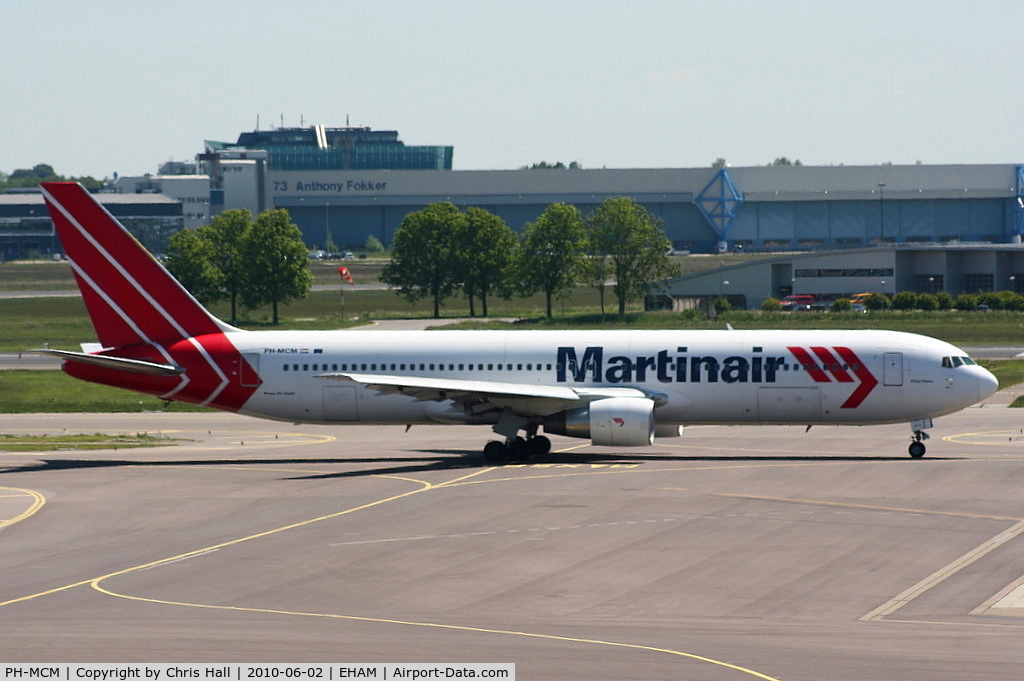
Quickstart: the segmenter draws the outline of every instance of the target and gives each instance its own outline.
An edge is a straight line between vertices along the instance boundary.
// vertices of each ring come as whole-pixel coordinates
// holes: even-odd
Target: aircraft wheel
[[[551,448],[551,443],[550,439],[544,436],[536,436],[527,441],[529,451],[532,456],[542,456],[548,454]]]
[[[916,441],[911,443],[908,449],[909,454],[911,457],[916,459],[921,458],[925,455],[926,447],[922,442]]]
[[[506,447],[508,458],[514,461],[519,461],[526,460],[532,453],[528,445],[528,441],[521,437],[514,437],[509,440]]]
[[[485,460],[490,463],[499,465],[504,463],[508,457],[508,452],[506,447],[503,443],[496,441],[490,441],[485,446],[483,450],[483,455]]]

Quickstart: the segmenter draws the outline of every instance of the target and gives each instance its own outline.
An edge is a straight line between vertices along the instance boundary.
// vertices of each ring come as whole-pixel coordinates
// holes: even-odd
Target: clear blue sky
[[[408,145],[453,145],[456,170],[513,168],[539,161],[579,161],[585,168],[702,167],[723,156],[733,166],[762,165],[781,155],[809,164],[1024,163],[1024,1],[697,1],[347,1],[177,0],[173,2],[10,0],[0,12],[0,169],[7,172],[45,161],[62,174],[103,176],[152,172],[166,159],[191,160],[207,139],[234,141],[240,131],[280,124],[353,124],[397,130]]]

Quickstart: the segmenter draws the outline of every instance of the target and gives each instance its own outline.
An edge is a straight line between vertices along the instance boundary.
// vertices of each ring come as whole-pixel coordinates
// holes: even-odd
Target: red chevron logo
[[[878,381],[856,354],[850,348],[837,346],[830,349],[822,346],[812,346],[809,353],[805,348],[794,346],[786,347],[806,370],[813,380],[818,383],[828,383],[834,381],[841,383],[852,383],[859,380],[860,383],[841,406],[841,408],[857,408],[878,385]],[[811,351],[816,358],[812,357]]]

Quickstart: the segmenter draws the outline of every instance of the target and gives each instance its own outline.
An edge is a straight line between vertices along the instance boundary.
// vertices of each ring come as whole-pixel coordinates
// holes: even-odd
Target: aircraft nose
[[[990,372],[982,367],[976,367],[979,369],[977,381],[979,393],[978,400],[983,400],[995,393],[999,389],[998,379]]]

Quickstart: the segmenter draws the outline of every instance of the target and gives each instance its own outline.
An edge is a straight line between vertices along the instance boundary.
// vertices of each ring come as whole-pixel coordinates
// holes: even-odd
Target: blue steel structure
[[[694,200],[695,205],[714,231],[721,242],[727,241],[729,229],[743,200],[743,196],[737,189],[725,168],[721,168]]]

